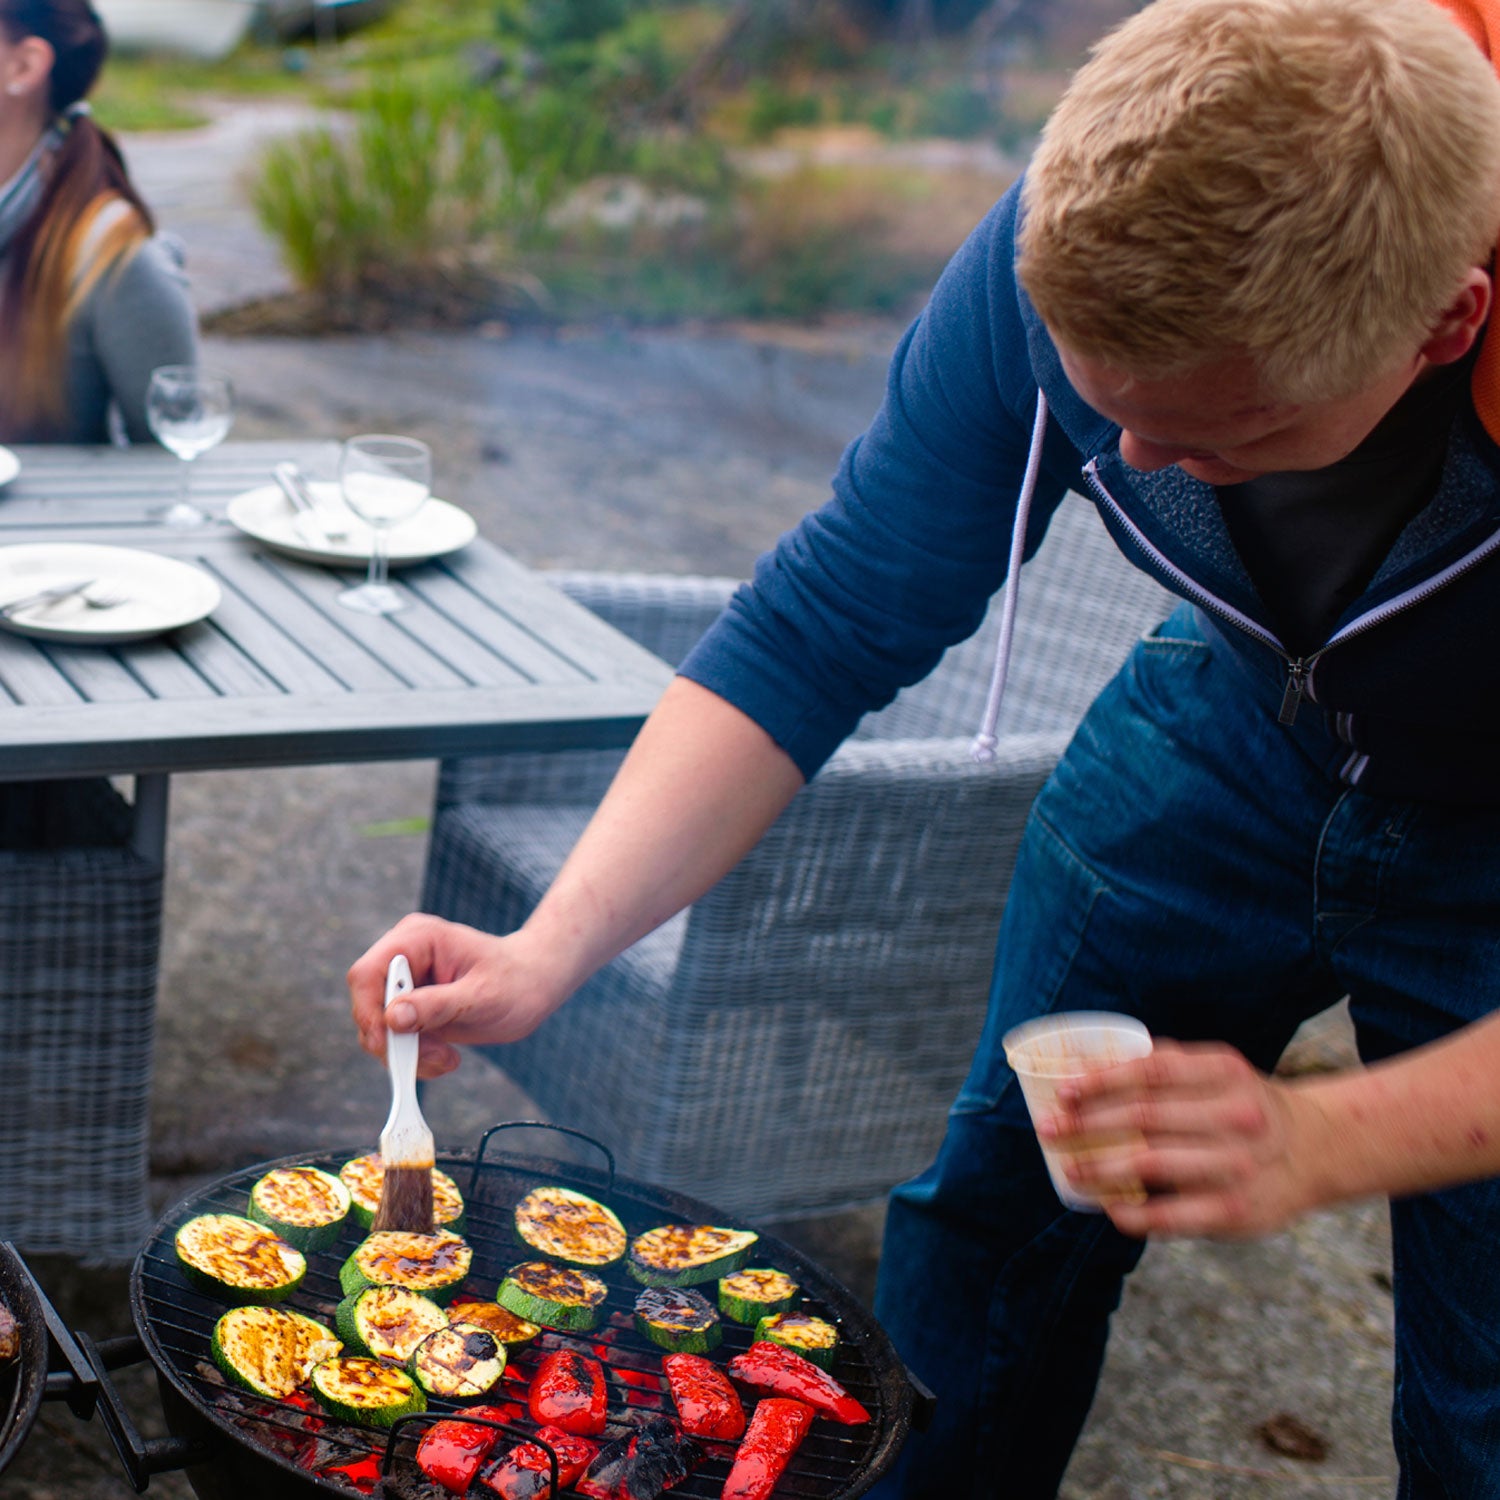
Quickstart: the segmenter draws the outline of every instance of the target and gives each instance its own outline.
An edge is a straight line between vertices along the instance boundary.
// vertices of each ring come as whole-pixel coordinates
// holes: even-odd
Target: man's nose
[[[1131,468],[1144,472],[1151,472],[1168,467],[1185,459],[1207,457],[1199,451],[1180,445],[1171,445],[1151,441],[1126,430],[1122,430],[1119,447],[1121,457]]]

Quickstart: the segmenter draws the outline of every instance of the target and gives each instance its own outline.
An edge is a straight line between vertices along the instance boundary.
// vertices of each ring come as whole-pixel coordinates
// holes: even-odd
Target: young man
[[[506,1042],[531,1030],[600,964],[690,900],[735,862],[855,723],[974,629],[1002,579],[1030,449],[1040,463],[1023,549],[1033,550],[1065,488],[1089,493],[1123,550],[1187,601],[1133,655],[1093,708],[1034,809],[1006,907],[987,1027],[935,1166],[893,1195],[876,1310],[904,1356],[940,1397],[935,1427],[911,1440],[883,1494],[945,1497],[1054,1495],[1093,1393],[1110,1314],[1147,1235],[1263,1233],[1318,1205],[1381,1192],[1393,1196],[1398,1321],[1396,1439],[1406,1497],[1490,1494],[1500,1416],[1500,1278],[1490,1272],[1500,1211],[1500,1023],[1490,1012],[1500,961],[1500,346],[1483,346],[1500,209],[1500,86],[1482,51],[1484,10],[1423,0],[1157,0],[1103,42],[1053,117],[1031,169],[961,250],[895,355],[883,410],[844,457],[830,503],[782,540],[682,669],[556,883],[526,926],[504,939],[408,917],[350,970],[355,1017],[368,1049],[381,1051],[380,977],[392,952],[406,951],[423,985],[391,1024],[422,1031],[427,1074],[457,1065],[453,1044]],[[1127,1010],[1162,1039],[1154,1056],[1075,1090],[1043,1130],[1055,1138],[1123,1125],[1142,1137],[1077,1180],[1124,1193],[1106,1216],[1064,1212],[1050,1186],[999,1038],[1038,1011]],[[1287,1084],[1268,1075],[1298,1023],[1348,993],[1367,1070]]]

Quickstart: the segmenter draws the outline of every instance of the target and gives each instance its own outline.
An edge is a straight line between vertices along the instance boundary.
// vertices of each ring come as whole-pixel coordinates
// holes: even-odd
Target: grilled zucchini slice
[[[374,1285],[401,1286],[442,1304],[452,1299],[470,1270],[473,1250],[458,1236],[443,1230],[431,1236],[397,1231],[372,1232],[350,1255],[340,1269],[340,1284],[346,1296]]]
[[[607,1296],[607,1287],[603,1281],[583,1270],[559,1266],[546,1261],[524,1262],[512,1267],[500,1284],[497,1294],[498,1304],[523,1319],[546,1327],[568,1331],[587,1331],[597,1324],[599,1308]]]
[[[321,1363],[312,1371],[309,1384],[319,1405],[334,1419],[368,1427],[388,1428],[402,1417],[427,1410],[425,1395],[407,1371],[397,1365],[364,1356],[341,1356]]]
[[[456,1322],[429,1334],[412,1353],[409,1368],[418,1385],[430,1396],[460,1403],[478,1400],[490,1392],[504,1373],[507,1359],[505,1345],[491,1333],[478,1325]]]
[[[211,1337],[211,1354],[214,1362],[232,1384],[260,1396],[277,1400],[284,1399],[305,1383],[316,1365],[339,1354],[343,1346],[333,1330],[296,1311],[268,1306],[240,1306],[225,1313],[215,1325]]]
[[[339,1177],[350,1193],[352,1202],[351,1212],[356,1222],[366,1230],[372,1227],[383,1189],[384,1165],[378,1152],[351,1159],[340,1168]],[[463,1229],[465,1205],[456,1183],[451,1176],[434,1167],[432,1174],[435,1221],[437,1228],[460,1234]]]
[[[833,1324],[809,1314],[794,1311],[775,1314],[762,1318],[756,1325],[755,1342],[767,1341],[785,1346],[827,1371],[832,1371],[839,1340],[838,1330]]]
[[[787,1273],[767,1268],[746,1268],[719,1279],[718,1287],[718,1307],[724,1315],[736,1322],[753,1326],[763,1317],[791,1310],[795,1304],[801,1288]]]
[[[514,1219],[517,1236],[527,1245],[549,1259],[573,1266],[598,1267],[618,1261],[625,1253],[629,1240],[619,1218],[601,1203],[581,1193],[559,1186],[542,1186],[528,1193],[515,1208]]]
[[[509,1349],[521,1346],[535,1339],[542,1331],[541,1326],[522,1318],[495,1302],[489,1301],[455,1301],[446,1308],[450,1323],[464,1323],[479,1326],[492,1334]]]
[[[306,1257],[267,1228],[239,1215],[207,1214],[187,1221],[175,1234],[174,1247],[189,1282],[212,1295],[232,1298],[236,1303],[264,1305],[282,1301],[302,1283],[307,1267]]]
[[[755,1232],[703,1225],[667,1225],[648,1231],[631,1243],[628,1270],[635,1279],[649,1286],[689,1286],[717,1279],[742,1268],[759,1237]]]
[[[689,1288],[667,1287],[650,1287],[641,1292],[635,1300],[634,1325],[642,1336],[669,1352],[703,1354],[718,1346],[723,1339],[719,1313],[703,1294]]]
[[[335,1241],[352,1205],[349,1191],[338,1178],[311,1165],[275,1169],[258,1180],[250,1191],[247,1217],[269,1228],[287,1243],[305,1253],[329,1248]]]
[[[448,1325],[444,1310],[428,1298],[400,1286],[376,1286],[347,1296],[336,1306],[335,1323],[339,1335],[351,1352],[406,1363],[418,1345],[433,1332]]]

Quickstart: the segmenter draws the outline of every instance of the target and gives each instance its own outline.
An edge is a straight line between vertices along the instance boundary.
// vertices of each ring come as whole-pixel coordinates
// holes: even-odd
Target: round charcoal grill
[[[20,1350],[18,1358],[0,1366],[0,1472],[4,1471],[21,1447],[34,1424],[47,1386],[48,1353],[47,1330],[39,1295],[21,1259],[11,1246],[0,1242],[0,1305],[11,1313],[19,1328]]]
[[[296,1404],[256,1399],[227,1387],[210,1360],[210,1331],[229,1303],[201,1294],[186,1282],[173,1249],[175,1230],[188,1219],[204,1213],[244,1213],[252,1184],[268,1170],[310,1162],[335,1173],[351,1153],[288,1158],[244,1169],[184,1199],[162,1217],[132,1270],[131,1299],[137,1332],[156,1368],[168,1424],[193,1457],[187,1472],[201,1500],[359,1493],[337,1468],[384,1456],[385,1435],[310,1414]],[[915,1392],[887,1337],[871,1316],[837,1280],[790,1246],[763,1234],[749,1263],[782,1268],[802,1285],[805,1309],[838,1324],[842,1337],[834,1376],[872,1413],[869,1425],[846,1427],[819,1418],[776,1489],[786,1500],[831,1500],[863,1494],[891,1464],[911,1425]],[[467,1200],[465,1238],[473,1249],[473,1266],[463,1291],[490,1300],[508,1267],[537,1256],[513,1232],[515,1203],[540,1183],[560,1184],[595,1196],[615,1210],[631,1237],[666,1223],[733,1223],[708,1204],[626,1179],[576,1164],[486,1150],[491,1131],[472,1156],[440,1155],[436,1164],[456,1179]],[[632,1417],[673,1410],[661,1369],[661,1351],[635,1333],[631,1314],[641,1285],[628,1276],[621,1262],[600,1271],[610,1290],[597,1328],[586,1334],[547,1333],[514,1353],[504,1381],[487,1400],[525,1402],[525,1384],[542,1352],[568,1347],[600,1358],[607,1371],[611,1432]],[[331,1324],[340,1293],[338,1269],[365,1233],[350,1221],[336,1246],[311,1254],[304,1284],[283,1304]],[[718,1500],[732,1460],[732,1444],[707,1444],[711,1455],[669,1494],[684,1500]],[[412,1458],[421,1428],[402,1427],[396,1436],[385,1494],[442,1494],[426,1484]],[[720,1361],[749,1347],[754,1331],[726,1321]],[[462,1409],[433,1401],[431,1411],[461,1413]]]

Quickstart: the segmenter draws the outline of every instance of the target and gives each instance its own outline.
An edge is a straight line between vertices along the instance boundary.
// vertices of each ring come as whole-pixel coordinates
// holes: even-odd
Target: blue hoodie
[[[1068,382],[1051,338],[1014,276],[1019,183],[993,209],[949,264],[928,305],[894,351],[884,401],[870,428],[844,452],[829,502],[782,537],[684,664],[681,672],[746,711],[810,777],[865,714],[932,670],[946,648],[973,633],[1006,575],[1010,538],[1041,390],[1049,410],[1023,554],[1032,555],[1066,489],[1090,495],[1125,555],[1198,608],[1248,674],[1246,685],[1288,721],[1320,710],[1341,779],[1368,792],[1461,804],[1500,805],[1500,497],[1500,452],[1468,403],[1452,427],[1439,492],[1403,530],[1374,576],[1319,650],[1297,660],[1283,647],[1230,537],[1213,488],[1172,468],[1144,475],[1119,457],[1119,428],[1086,405]]]

